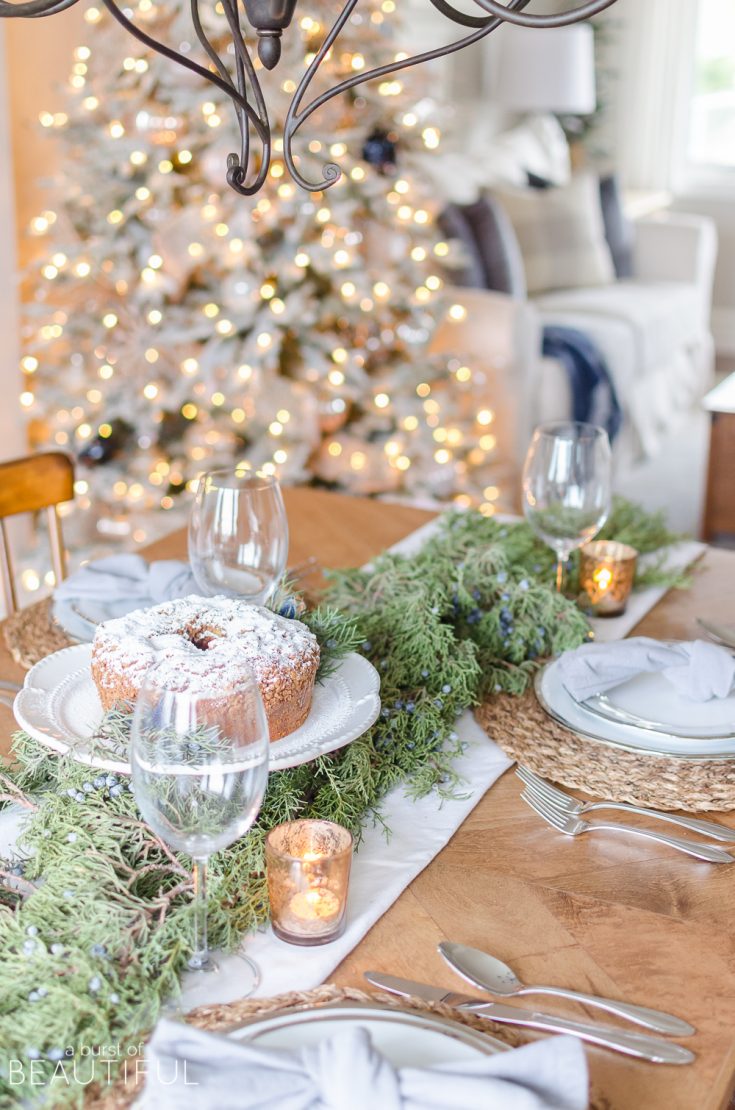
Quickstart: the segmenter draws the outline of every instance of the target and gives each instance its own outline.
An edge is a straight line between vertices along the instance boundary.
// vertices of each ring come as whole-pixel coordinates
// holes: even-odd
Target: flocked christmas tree
[[[85,11],[89,32],[75,53],[66,102],[41,116],[41,124],[59,133],[66,154],[51,208],[33,221],[32,234],[46,237],[24,342],[25,404],[36,444],[70,451],[80,460],[77,506],[86,520],[143,520],[146,510],[172,509],[197,472],[238,459],[275,472],[286,482],[315,480],[355,492],[473,498],[492,481],[492,418],[481,377],[461,361],[428,355],[433,329],[447,313],[461,319],[464,309],[447,297],[441,274],[450,247],[440,239],[420,163],[439,143],[434,104],[422,99],[422,71],[352,89],[314,114],[294,144],[303,172],[318,175],[325,161],[337,160],[345,174],[328,193],[306,194],[288,178],[277,144],[267,185],[254,199],[237,196],[224,181],[227,153],[236,147],[233,108],[220,91],[147,50],[95,6]],[[368,0],[348,24],[323,68],[320,88],[396,56],[394,0]],[[284,39],[283,60],[272,74],[260,70],[278,137],[295,83],[335,14],[327,0],[309,0]],[[134,19],[181,50],[192,49],[189,16],[170,0],[137,0]],[[205,27],[215,42],[225,23],[219,3],[207,14]]]

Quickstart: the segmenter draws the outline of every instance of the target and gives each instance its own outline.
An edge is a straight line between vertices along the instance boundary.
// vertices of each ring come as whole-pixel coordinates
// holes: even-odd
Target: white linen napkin
[[[177,560],[163,560],[149,564],[142,556],[134,554],[120,554],[105,557],[81,568],[57,586],[53,596],[57,602],[101,601],[116,606],[129,604],[129,611],[200,592],[188,564]]]
[[[669,644],[645,637],[635,637],[612,643],[590,643],[564,653],[558,663],[562,682],[572,697],[580,701],[613,688],[643,672],[660,672],[678,693],[689,700],[701,702],[729,696],[735,681],[735,658],[728,649],[702,640]]]
[[[482,1059],[427,1068],[396,1068],[374,1048],[367,1030],[354,1027],[297,1052],[260,1048],[208,1033],[165,1018],[160,1021],[146,1050],[146,1086],[136,1104],[137,1110],[213,1110],[385,1110],[586,1110],[588,1103],[588,1074],[582,1043],[572,1037],[554,1037]]]

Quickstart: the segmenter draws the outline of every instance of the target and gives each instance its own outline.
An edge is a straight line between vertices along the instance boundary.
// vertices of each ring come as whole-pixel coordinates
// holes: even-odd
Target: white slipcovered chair
[[[633,276],[578,288],[565,287],[527,297],[516,310],[516,321],[523,333],[512,381],[503,383],[503,406],[514,413],[513,437],[519,452],[524,452],[533,426],[544,420],[571,417],[572,399],[568,377],[561,363],[542,356],[542,329],[549,324],[578,329],[595,343],[605,358],[623,413],[623,423],[613,451],[620,471],[659,454],[711,384],[714,371],[714,346],[710,328],[711,297],[718,238],[711,219],[666,211],[633,222]],[[529,119],[500,136],[486,120],[457,139],[448,167],[439,160],[424,168],[435,177],[437,191],[446,204],[469,204],[491,189],[502,209],[504,188],[522,188],[531,172],[548,183],[562,187],[572,181],[569,148],[556,118],[548,116]],[[452,333],[453,343],[468,343],[467,354],[482,363],[486,356],[490,324],[498,315],[496,295],[463,287],[456,295],[468,304],[468,319]],[[441,182],[452,188],[441,193]]]
[[[605,357],[625,416],[616,452],[620,462],[633,463],[639,458],[655,456],[667,435],[673,431],[711,385],[714,368],[714,347],[710,327],[711,294],[717,246],[714,223],[703,217],[669,213],[635,222],[634,278],[615,281],[609,285],[553,291],[531,299],[540,326],[556,324],[580,329],[593,339]],[[552,359],[538,359],[528,388],[527,429],[542,420],[566,416],[572,411],[569,385],[563,368]]]
[[[625,418],[614,451],[618,472],[634,472],[636,463],[656,455],[671,435],[684,422],[712,381],[714,356],[709,323],[711,293],[716,250],[716,233],[710,220],[689,215],[669,214],[636,222],[635,278],[583,289],[570,289],[521,300],[486,290],[462,288],[452,293],[468,310],[461,321],[448,319],[440,325],[434,338],[433,349],[467,358],[471,365],[486,375],[487,395],[496,413],[493,429],[498,438],[497,457],[501,470],[515,471],[516,478],[534,425],[547,420],[568,419],[573,411],[570,385],[565,369],[558,361],[541,356],[542,330],[547,323],[578,328],[594,339],[606,358]]]

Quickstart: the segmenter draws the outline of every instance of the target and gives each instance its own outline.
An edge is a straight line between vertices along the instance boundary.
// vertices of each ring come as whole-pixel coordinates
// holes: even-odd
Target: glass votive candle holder
[[[634,582],[638,552],[631,546],[615,541],[594,541],[582,547],[580,553],[580,586],[596,616],[615,616],[624,613]]]
[[[354,838],[349,831],[336,823],[319,820],[298,820],[277,826],[266,837],[265,850],[272,928],[277,937],[292,944],[307,946],[325,944],[335,939],[343,933]]]

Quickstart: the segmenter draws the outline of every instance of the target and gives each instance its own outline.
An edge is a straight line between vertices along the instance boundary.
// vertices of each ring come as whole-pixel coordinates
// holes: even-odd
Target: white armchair
[[[435,333],[433,349],[465,357],[486,377],[488,396],[497,415],[493,430],[498,435],[498,462],[517,469],[523,458],[533,427],[541,421],[569,418],[573,407],[568,375],[560,362],[540,356],[543,325],[553,323],[578,328],[593,338],[605,355],[626,420],[614,448],[619,471],[628,469],[643,457],[655,455],[667,433],[675,429],[710,385],[713,369],[713,344],[709,329],[709,310],[716,249],[716,235],[712,223],[704,218],[674,214],[661,218],[640,220],[636,225],[636,278],[608,285],[555,292],[524,301],[500,293],[468,288],[456,289],[456,297],[468,310],[463,321],[446,320]]]
[[[715,228],[710,220],[697,216],[669,214],[635,223],[635,278],[600,286],[561,290],[540,295],[532,299],[541,325],[555,324],[578,328],[594,340],[606,358],[624,415],[624,426],[615,450],[619,460],[629,463],[657,453],[664,437],[676,427],[711,385],[714,365],[714,349],[709,323],[712,286],[717,244]],[[570,411],[569,389],[561,366],[544,358],[537,364],[537,377],[528,394],[530,426],[544,419],[553,419]]]

